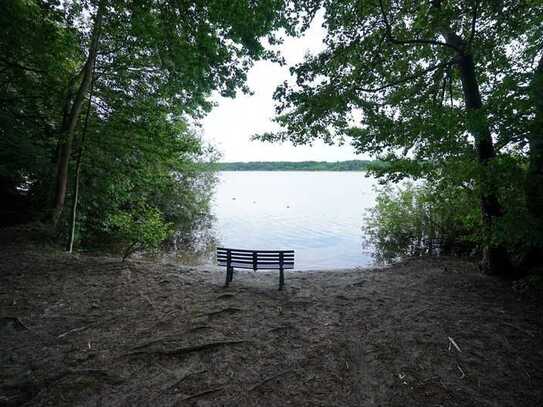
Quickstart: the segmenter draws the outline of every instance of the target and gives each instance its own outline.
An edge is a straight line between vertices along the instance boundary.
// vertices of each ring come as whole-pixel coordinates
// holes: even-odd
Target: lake
[[[364,243],[362,228],[367,209],[373,207],[376,193],[373,188],[376,183],[374,179],[366,177],[364,172],[252,172],[220,172],[212,209],[215,220],[213,228],[215,239],[220,246],[244,249],[294,249],[296,253],[295,268],[299,270],[347,268],[373,265],[372,249]]]

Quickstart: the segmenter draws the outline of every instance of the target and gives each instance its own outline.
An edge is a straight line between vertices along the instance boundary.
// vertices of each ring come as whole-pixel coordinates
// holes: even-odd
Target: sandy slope
[[[543,406],[543,319],[539,300],[524,298],[507,283],[478,274],[473,264],[453,259],[427,259],[411,260],[387,269],[304,273],[288,272],[285,291],[277,291],[277,273],[237,272],[230,288],[223,289],[224,274],[145,262],[120,263],[117,259],[51,254],[14,245],[0,247],[0,405],[53,406],[392,406]]]

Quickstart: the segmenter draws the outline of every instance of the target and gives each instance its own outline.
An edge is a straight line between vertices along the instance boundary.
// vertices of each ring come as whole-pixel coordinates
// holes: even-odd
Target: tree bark
[[[529,163],[526,180],[525,188],[527,204],[527,208],[534,226],[538,239],[529,255],[537,263],[541,264],[543,261],[543,177],[543,55],[535,71],[531,86],[531,95],[535,108],[535,116],[530,131],[529,140]]]
[[[512,271],[512,266],[507,251],[503,245],[491,243],[491,235],[498,218],[504,214],[497,196],[497,184],[492,167],[492,163],[496,155],[487,116],[483,109],[483,105],[476,73],[476,69],[474,59],[465,41],[456,34],[451,32],[443,33],[447,43],[457,48],[457,66],[460,73],[467,117],[467,124],[468,130],[474,138],[478,161],[481,169],[480,189],[481,199],[481,206],[486,242],[483,251],[483,260],[481,265],[484,272],[491,274],[499,274],[506,275]]]
[[[76,163],[76,168],[74,180],[74,189],[71,212],[70,230],[68,240],[66,251],[72,254],[75,237],[77,218],[77,211],[79,196],[80,174],[81,170],[83,150],[84,148],[85,137],[87,133],[92,100],[94,77],[93,77],[90,88],[88,102],[87,110],[85,118],[84,128],[80,139],[78,155]]]
[[[70,107],[66,109],[67,113],[64,119],[59,138],[58,153],[56,169],[56,180],[52,221],[55,228],[63,211],[67,187],[69,161],[71,153],[74,134],[78,124],[83,104],[89,90],[94,69],[98,46],[103,15],[106,3],[102,0],[99,4],[94,23],[87,60],[81,71],[81,81],[74,96]],[[69,98],[73,97],[70,92]]]
[[[74,189],[72,205],[70,227],[70,231],[66,251],[72,254],[73,250],[73,244],[74,246],[77,218],[77,208],[79,197],[79,185],[81,165],[82,155],[82,145],[79,150],[78,156],[76,164],[76,168],[74,182]]]
[[[532,126],[529,138],[529,165],[526,184],[527,206],[531,216],[541,224],[543,221],[543,56],[542,56],[536,69],[532,84],[532,97],[535,107],[535,117]]]

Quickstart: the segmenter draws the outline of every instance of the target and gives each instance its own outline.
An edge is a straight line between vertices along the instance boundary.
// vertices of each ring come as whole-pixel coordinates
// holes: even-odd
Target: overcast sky
[[[202,122],[204,138],[217,147],[223,154],[221,161],[302,161],[306,160],[327,161],[349,160],[364,157],[357,157],[351,145],[337,146],[328,146],[317,141],[312,147],[306,146],[293,147],[290,143],[279,144],[263,143],[249,140],[251,135],[276,129],[277,125],[271,121],[274,116],[274,103],[272,96],[277,85],[289,78],[288,67],[302,61],[305,54],[318,52],[323,46],[324,29],[321,27],[323,18],[316,18],[304,37],[296,39],[290,38],[286,39],[280,50],[287,61],[287,66],[281,67],[277,64],[263,61],[257,62],[248,73],[248,84],[254,92],[253,96],[239,95],[234,99],[218,97],[214,99],[218,104]]]

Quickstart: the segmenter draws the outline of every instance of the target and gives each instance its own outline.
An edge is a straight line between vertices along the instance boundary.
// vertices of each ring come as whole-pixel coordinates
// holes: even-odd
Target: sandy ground
[[[386,269],[287,273],[285,290],[277,291],[278,273],[237,272],[229,289],[223,288],[224,273],[137,261],[122,262],[113,258],[47,254],[43,250],[15,245],[0,246],[0,406],[476,406],[543,406],[543,319],[540,300],[512,288],[512,284],[480,275],[472,263],[451,259],[413,259]]]

